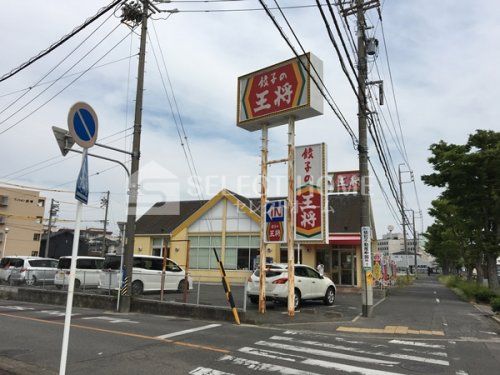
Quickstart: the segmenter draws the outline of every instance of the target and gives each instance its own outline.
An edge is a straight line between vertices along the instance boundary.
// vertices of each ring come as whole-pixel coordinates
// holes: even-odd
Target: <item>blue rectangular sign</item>
[[[268,202],[266,204],[266,221],[267,223],[272,222],[284,222],[285,220],[285,214],[286,210],[285,209],[286,205],[285,204],[286,200],[278,200],[274,201]]]
[[[87,204],[88,202],[89,189],[88,172],[88,158],[86,152],[83,158],[82,157],[82,162],[80,171],[78,177],[75,193],[75,198],[82,203]]]

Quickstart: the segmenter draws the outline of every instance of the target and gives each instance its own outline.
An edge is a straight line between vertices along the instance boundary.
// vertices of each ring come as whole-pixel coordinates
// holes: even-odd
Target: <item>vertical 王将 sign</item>
[[[361,233],[362,255],[362,261],[363,269],[366,270],[371,270],[372,266],[371,247],[371,228],[368,226],[363,226],[365,227],[361,227]]]
[[[266,212],[265,235],[265,243],[286,243],[286,226],[285,222],[286,212],[286,200],[274,200],[266,203]]]
[[[295,215],[295,237],[296,241],[307,242],[326,242],[328,239],[328,226],[326,182],[326,145],[322,143],[313,145],[301,146],[297,146],[295,152],[295,188],[296,194]]]

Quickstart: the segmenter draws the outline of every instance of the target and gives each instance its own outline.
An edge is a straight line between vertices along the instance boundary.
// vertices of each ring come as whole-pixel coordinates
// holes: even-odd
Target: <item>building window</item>
[[[39,241],[40,239],[40,233],[35,233],[33,236],[33,240],[35,241]]]
[[[288,261],[288,249],[286,244],[283,244],[280,248],[280,263],[287,263]],[[295,247],[294,253],[294,257],[295,263],[299,263],[302,264],[302,254],[305,249],[301,247],[300,255],[300,259],[298,262],[299,256],[298,251]]]
[[[224,264],[226,269],[250,270],[254,270],[256,266],[256,263],[260,248],[260,237],[256,235],[257,236],[226,236],[226,246]]]
[[[38,199],[38,206],[40,207],[44,207],[45,205],[45,199]]]
[[[189,266],[193,269],[217,269],[218,265],[214,253],[213,248],[215,248],[220,259],[221,256],[221,236],[189,236],[190,243],[189,260]]]
[[[152,255],[155,256],[162,256],[162,250],[164,247],[164,239],[162,238],[153,238],[152,241]]]
[[[38,256],[38,251],[32,251],[31,254],[31,256]]]

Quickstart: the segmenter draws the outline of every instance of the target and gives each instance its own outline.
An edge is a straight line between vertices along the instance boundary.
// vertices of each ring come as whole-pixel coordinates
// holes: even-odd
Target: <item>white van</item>
[[[100,272],[105,258],[100,257],[78,256],[76,265],[75,288],[76,289],[80,288],[80,286],[89,287],[97,287],[99,284],[99,278]],[[65,256],[60,258],[57,266],[58,270],[55,275],[54,282],[55,286],[59,289],[69,284],[69,279],[71,263],[71,256]]]
[[[161,290],[161,278],[163,262],[163,257],[151,256],[134,255],[133,263],[132,295],[139,295],[146,291],[157,291]],[[118,290],[119,273],[120,263],[120,256],[116,255],[106,255],[103,267],[100,276],[100,284],[98,288]],[[166,261],[166,268],[164,286],[164,291],[171,290],[183,291],[185,286],[185,271],[175,262],[167,258]],[[192,278],[188,275],[189,290],[193,288]]]

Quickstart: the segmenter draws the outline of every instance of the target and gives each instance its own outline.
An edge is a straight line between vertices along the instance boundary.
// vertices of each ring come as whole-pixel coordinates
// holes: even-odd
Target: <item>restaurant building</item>
[[[215,248],[223,262],[230,280],[234,283],[244,282],[258,264],[260,238],[260,198],[250,199],[225,189],[206,202],[201,200],[172,202],[158,202],[139,218],[136,224],[136,232],[134,254],[166,256],[185,268],[188,262],[189,271],[194,278],[204,281],[221,281],[213,249]],[[328,203],[329,219],[329,231],[328,244],[301,244],[295,251],[295,261],[314,267],[320,263],[324,265],[325,274],[332,278],[337,285],[359,288],[361,284],[360,200],[357,195],[329,195]],[[266,244],[266,262],[287,263],[287,244]]]

